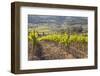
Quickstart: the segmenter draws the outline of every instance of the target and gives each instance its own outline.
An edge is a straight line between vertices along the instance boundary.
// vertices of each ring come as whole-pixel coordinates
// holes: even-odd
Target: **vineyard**
[[[68,16],[52,15],[35,15],[29,14],[28,17],[28,60],[47,60],[64,59],[79,59],[88,58],[88,17],[76,16]]]
[[[29,60],[45,60],[60,59],[64,59],[79,58],[87,58],[87,54],[88,38],[87,33],[74,33],[70,34],[65,32],[61,33],[62,32],[54,33],[56,32],[52,33],[48,33],[48,34],[43,32],[42,34],[37,32],[38,31],[33,30],[35,31],[30,31],[28,34],[28,48],[29,52],[28,50],[29,55],[28,53],[29,57],[28,55]]]

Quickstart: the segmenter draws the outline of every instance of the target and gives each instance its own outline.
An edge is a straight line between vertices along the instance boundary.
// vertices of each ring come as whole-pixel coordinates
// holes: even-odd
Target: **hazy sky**
[[[57,16],[43,15],[28,15],[28,23],[36,24],[41,23],[54,23],[59,25],[65,23],[63,22],[67,22],[69,24],[87,24],[88,20],[88,18],[86,17],[82,17],[68,16]]]

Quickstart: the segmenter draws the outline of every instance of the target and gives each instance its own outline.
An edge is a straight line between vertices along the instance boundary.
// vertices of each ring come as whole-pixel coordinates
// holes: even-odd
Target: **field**
[[[88,56],[88,40],[87,25],[87,21],[86,23],[87,19],[85,18],[77,17],[59,17],[61,16],[57,17],[53,16],[54,17],[48,16],[29,16],[32,17],[31,20],[29,21],[33,21],[28,23],[32,23],[28,25],[28,60],[47,60],[64,59],[74,59],[87,58]],[[62,18],[65,18],[62,21],[61,20]],[[60,20],[59,22],[58,19],[60,19]],[[32,20],[33,17],[34,20]],[[51,22],[52,21],[54,22]],[[62,24],[59,24],[60,23]]]
[[[70,35],[65,32],[66,33],[59,33],[45,34],[46,33],[40,34],[35,31],[31,31],[31,33],[30,31],[28,36],[29,46],[29,60],[46,60],[47,58],[47,60],[51,59],[49,60],[54,59],[63,59],[68,58],[66,59],[75,58],[87,58],[87,46],[88,38],[86,34],[72,34]]]

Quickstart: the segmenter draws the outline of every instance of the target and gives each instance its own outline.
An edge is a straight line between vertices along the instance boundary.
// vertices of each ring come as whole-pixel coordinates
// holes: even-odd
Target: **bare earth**
[[[46,60],[61,59],[68,59],[83,58],[87,58],[87,46],[86,48],[87,44],[81,45],[82,44],[75,45],[78,43],[73,43],[69,45],[71,46],[66,47],[63,45],[59,44],[55,42],[49,41],[40,41],[33,50],[32,42],[29,42],[28,45],[28,60]],[[84,49],[82,49],[83,46]]]

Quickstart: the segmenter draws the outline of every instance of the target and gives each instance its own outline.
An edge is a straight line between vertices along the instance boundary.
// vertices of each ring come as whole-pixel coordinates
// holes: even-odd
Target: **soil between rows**
[[[65,47],[65,46],[56,42],[50,41],[39,41],[35,48],[33,49],[32,43],[33,42],[29,41],[28,46],[28,60],[47,60],[62,59],[72,59],[83,58],[87,58],[87,44],[82,44],[81,46],[81,43],[74,43],[70,44],[70,46]]]

